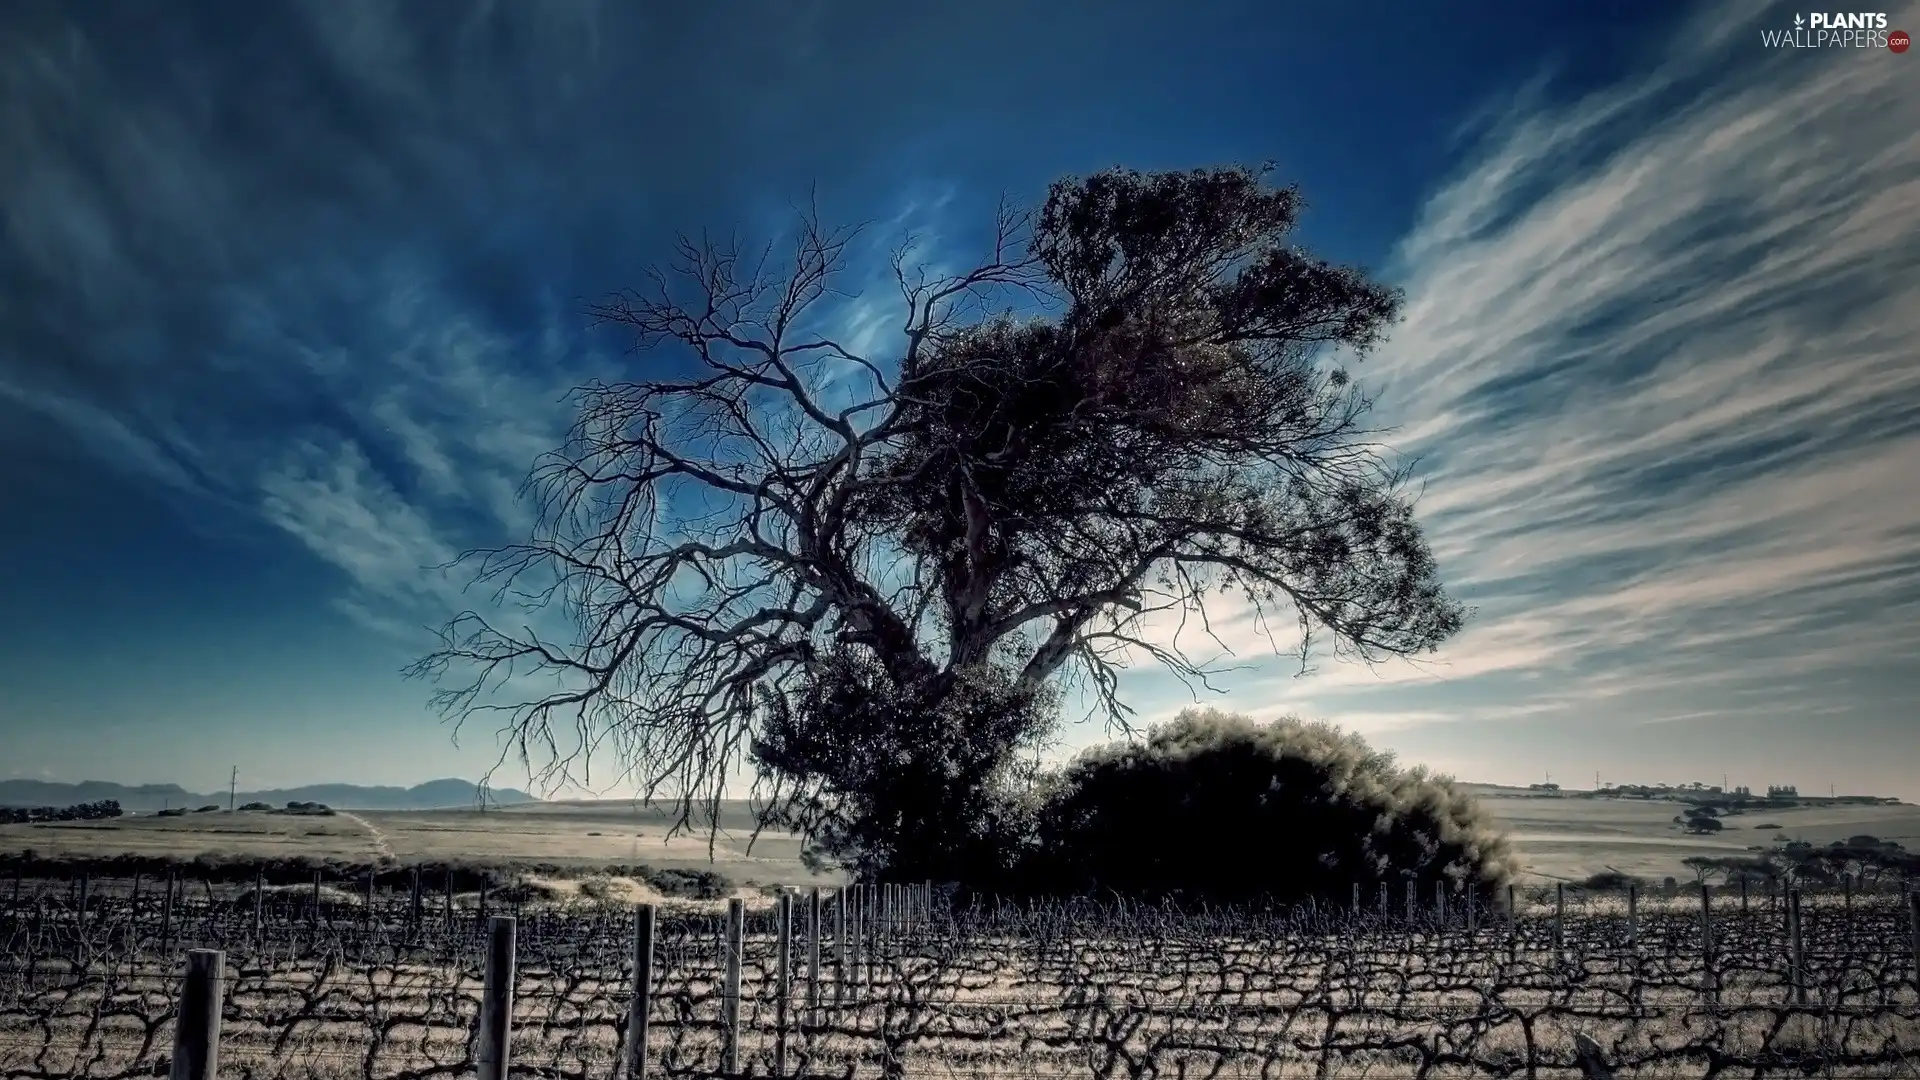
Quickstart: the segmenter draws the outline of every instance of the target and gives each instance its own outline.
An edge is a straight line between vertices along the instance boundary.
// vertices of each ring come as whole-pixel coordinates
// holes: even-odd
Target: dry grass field
[[[735,882],[765,884],[831,884],[832,878],[812,874],[800,863],[798,840],[786,833],[768,833],[755,840],[744,805],[726,807],[710,853],[707,831],[668,838],[670,815],[659,809],[639,809],[626,802],[532,804],[497,810],[341,811],[331,816],[300,816],[254,812],[189,814],[181,817],[131,816],[108,820],[0,826],[0,853],[29,849],[53,857],[140,855],[188,859],[202,854],[265,859],[297,856],[365,862],[385,855],[398,861],[469,860],[494,863],[541,863],[586,868],[620,864],[643,864],[662,869],[715,870]]]
[[[263,858],[300,855],[358,861],[387,855],[399,861],[454,859],[572,865],[645,864],[664,869],[714,869],[739,884],[832,884],[832,878],[813,874],[799,863],[797,841],[787,834],[763,834],[755,841],[744,804],[725,805],[710,863],[706,833],[667,838],[669,814],[623,802],[559,802],[480,811],[341,812],[327,818],[255,813],[208,813],[166,818],[143,815],[104,821],[0,826],[0,853],[30,848],[47,855],[106,856],[121,854],[190,857],[204,853]],[[1725,831],[1715,836],[1686,836],[1670,821],[1680,808],[1671,802],[1558,797],[1488,787],[1478,789],[1489,812],[1507,828],[1524,865],[1523,884],[1578,880],[1609,868],[1655,881],[1665,876],[1690,877],[1681,860],[1692,855],[1730,855],[1780,837],[1824,843],[1862,833],[1920,846],[1920,806],[1808,805],[1793,809],[1728,817]]]
[[[1823,844],[1865,833],[1912,848],[1920,847],[1920,805],[1807,804],[1793,809],[1744,814],[1723,818],[1724,831],[1710,836],[1686,835],[1671,820],[1682,808],[1673,802],[1544,796],[1517,789],[1480,788],[1479,793],[1488,812],[1506,828],[1523,865],[1522,883],[1576,881],[1610,868],[1651,881],[1672,875],[1684,881],[1693,876],[1681,863],[1687,856],[1733,856],[1752,846],[1773,844],[1776,837]],[[1779,829],[1755,829],[1762,824],[1779,825]]]

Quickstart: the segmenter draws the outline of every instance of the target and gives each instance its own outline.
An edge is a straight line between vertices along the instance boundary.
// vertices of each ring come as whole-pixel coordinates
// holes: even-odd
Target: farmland
[[[81,859],[131,855],[186,860],[203,854],[266,861],[300,856],[351,863],[459,861],[503,865],[537,863],[584,868],[639,863],[663,869],[713,870],[734,881],[779,884],[814,884],[829,880],[801,866],[798,842],[788,834],[768,833],[752,839],[752,823],[742,804],[724,806],[710,862],[706,831],[667,838],[671,818],[664,810],[641,810],[627,803],[529,804],[504,810],[342,811],[326,817],[248,812],[191,814],[179,817],[133,816],[101,821],[0,826],[0,854],[30,850],[47,857]]]
[[[1623,896],[1519,890],[1515,913],[1392,896],[1271,913],[1073,904],[1013,907],[984,898],[951,906],[925,895],[861,888],[842,906],[796,904],[785,948],[772,904],[687,905],[663,911],[650,943],[648,1076],[722,1075],[731,1042],[736,1073],[799,1076],[1347,1076],[1577,1075],[1575,1032],[1594,1040],[1618,1075],[1895,1075],[1920,1053],[1920,1008],[1906,899],[1893,890],[1804,895],[1796,927],[1788,897],[1715,891],[1707,925],[1699,892]],[[228,971],[221,1038],[222,1068],[243,1076],[416,1078],[472,1073],[490,914],[516,913],[513,1058],[516,1075],[612,1077],[633,1002],[631,909],[582,901],[520,910],[478,897],[293,890],[227,897],[182,882],[32,888],[0,920],[10,962],[0,980],[0,1072],[13,1076],[126,1078],[151,1074],[167,1058],[185,948],[223,948]]]
[[[4,826],[0,844],[75,863],[128,855],[163,861],[225,855],[230,871],[211,878],[190,867],[135,879],[57,874],[0,881],[0,1074],[46,1078],[149,1076],[168,1059],[188,948],[224,951],[223,1075],[408,1080],[474,1073],[487,944],[496,916],[513,917],[518,965],[512,1010],[515,1075],[614,1077],[633,1011],[634,902],[656,904],[647,1076],[722,1076],[730,1044],[739,1075],[829,1076],[1580,1076],[1574,1034],[1594,1039],[1616,1075],[1903,1075],[1920,1056],[1919,922],[1895,882],[1805,893],[1797,933],[1787,897],[1766,885],[1691,888],[1686,856],[1735,854],[1778,836],[1824,843],[1863,833],[1911,844],[1920,826],[1914,807],[1820,804],[1734,817],[1720,835],[1688,836],[1671,825],[1675,804],[1554,797],[1485,789],[1484,802],[1511,833],[1527,871],[1514,894],[1443,905],[1435,895],[1337,897],[1287,912],[918,901],[862,887],[838,908],[835,878],[806,870],[790,835],[750,836],[745,807],[728,804],[710,863],[705,834],[667,839],[668,816],[626,804],[558,803],[480,811],[195,814]],[[639,862],[656,869],[718,870],[737,885],[732,898],[667,896],[605,868]],[[770,884],[825,889],[817,934],[802,913],[783,947]],[[1626,895],[1557,886],[1607,869],[1684,884]],[[335,866],[309,879],[270,881],[251,870],[295,856]],[[470,878],[431,869],[463,864],[505,870]]]
[[[213,813],[161,818],[146,815],[102,821],[0,826],[0,854],[31,849],[48,856],[93,857],[132,854],[186,859],[202,853],[265,859],[298,855],[351,862],[465,860],[496,863],[535,862],[585,867],[640,863],[661,868],[712,869],[737,882],[807,885],[836,883],[832,876],[813,874],[799,863],[797,840],[786,834],[764,834],[749,846],[753,826],[744,803],[724,803],[711,864],[704,832],[667,838],[668,814],[619,802],[530,804],[500,810],[356,811],[326,817]],[[1670,822],[1679,809],[1671,802],[1539,796],[1513,789],[1479,788],[1489,814],[1509,831],[1529,882],[1576,881],[1610,868],[1655,882],[1666,876],[1691,877],[1680,861],[1691,855],[1733,855],[1778,836],[1824,843],[1863,833],[1920,848],[1920,807],[1816,803],[1728,818],[1725,831],[1713,836],[1686,836]],[[1757,824],[1779,824],[1779,830],[1755,830]]]

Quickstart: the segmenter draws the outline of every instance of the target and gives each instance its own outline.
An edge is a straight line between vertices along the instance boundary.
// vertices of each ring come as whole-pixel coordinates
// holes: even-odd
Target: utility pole
[[[232,769],[230,776],[229,813],[233,812],[235,808],[235,794],[237,790],[237,764]]]

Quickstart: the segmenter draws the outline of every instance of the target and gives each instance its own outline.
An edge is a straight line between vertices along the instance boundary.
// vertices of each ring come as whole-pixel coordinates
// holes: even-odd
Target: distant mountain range
[[[417,810],[470,807],[478,804],[478,785],[462,779],[439,779],[408,788],[329,783],[282,789],[239,791],[235,796],[235,806],[258,801],[278,807],[294,801],[323,803],[334,808],[352,810]],[[152,811],[171,807],[228,806],[228,794],[224,791],[212,794],[193,793],[173,784],[131,786],[108,782],[59,783],[26,779],[0,779],[0,806],[65,806],[108,799],[115,800],[127,811]],[[488,788],[487,797],[490,806],[540,801],[524,792],[505,788]]]

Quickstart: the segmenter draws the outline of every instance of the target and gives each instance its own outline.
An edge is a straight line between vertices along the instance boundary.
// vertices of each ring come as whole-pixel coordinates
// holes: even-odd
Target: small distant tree
[[[1694,873],[1695,884],[1705,884],[1725,869],[1720,860],[1712,857],[1700,856],[1690,856],[1682,859],[1682,864]]]
[[[1717,833],[1723,830],[1724,826],[1722,822],[1710,816],[1696,816],[1687,818],[1686,825],[1686,830],[1691,833],[1698,834],[1710,834]]]

